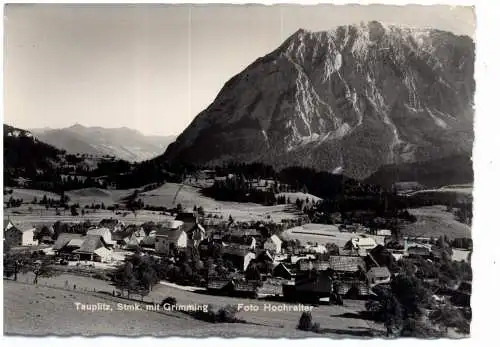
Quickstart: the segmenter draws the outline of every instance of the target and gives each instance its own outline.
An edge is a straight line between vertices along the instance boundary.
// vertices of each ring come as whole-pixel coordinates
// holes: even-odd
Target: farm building
[[[105,227],[100,228],[89,229],[87,232],[87,235],[94,235],[101,236],[105,243],[110,246],[115,244],[115,243],[112,239],[112,235],[111,230]]]
[[[334,289],[336,293],[342,296],[347,297],[355,298],[364,297],[369,294],[369,287],[367,282],[359,279],[351,278],[342,278],[334,282]]]
[[[83,242],[79,248],[72,253],[79,255],[80,260],[87,260],[101,262],[110,261],[111,257],[111,250],[106,247],[106,244],[102,236],[97,234],[95,235],[86,235],[83,240]]]
[[[183,222],[177,220],[175,221],[169,221],[166,225],[161,227],[159,231],[155,235],[155,251],[160,254],[168,254],[173,247],[178,248],[186,248],[188,243],[188,238],[187,234],[183,228]]]
[[[330,267],[334,272],[347,274],[352,273],[357,273],[361,269],[365,269],[365,263],[362,257],[340,256],[330,256],[329,264],[330,262]]]
[[[65,233],[60,234],[52,247],[57,256],[69,255],[72,254],[75,250],[79,249],[83,242],[84,237],[79,234]]]
[[[233,281],[233,290],[232,294],[236,296],[243,297],[249,297],[256,298],[258,293],[259,285],[258,281],[235,280],[234,280]]]
[[[370,285],[376,285],[390,282],[391,278],[391,274],[388,268],[386,267],[372,267],[366,274],[368,281]]]
[[[11,246],[23,246],[36,245],[39,243],[34,238],[35,227],[28,225],[15,224],[10,220],[4,221],[4,239],[5,243]]]
[[[302,260],[298,263],[299,267],[299,271],[308,271],[312,270],[323,271],[327,270],[330,266],[329,262],[327,261],[318,261]]]
[[[207,283],[207,289],[209,292],[228,293],[232,292],[234,283],[230,279],[210,278]]]
[[[333,279],[328,275],[324,271],[296,279],[294,285],[286,284],[283,285],[283,295],[290,300],[298,300],[304,302],[317,302],[320,298],[330,297],[334,290]]]
[[[229,261],[240,271],[245,271],[252,260],[256,258],[256,254],[248,250],[238,248],[230,247],[226,247],[222,249],[222,256],[225,260]]]
[[[282,240],[276,235],[273,235],[267,239],[264,244],[264,249],[275,253],[281,253]]]

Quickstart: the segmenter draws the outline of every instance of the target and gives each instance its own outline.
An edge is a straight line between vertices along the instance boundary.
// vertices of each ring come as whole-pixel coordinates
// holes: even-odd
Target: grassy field
[[[146,205],[173,207],[180,203],[184,208],[191,209],[194,205],[202,206],[206,213],[210,213],[220,215],[227,219],[231,215],[235,221],[273,220],[279,222],[283,219],[289,219],[296,218],[294,211],[292,211],[285,205],[267,206],[251,203],[244,203],[217,201],[211,198],[203,196],[198,188],[188,185],[184,185],[179,191],[179,184],[171,183],[167,183],[158,188],[139,195]],[[174,202],[174,198],[177,192],[178,193]]]
[[[291,207],[286,205],[266,206],[250,203],[222,202],[204,196],[200,193],[200,189],[189,185],[183,185],[179,191],[180,184],[166,183],[159,188],[139,194],[139,198],[143,200],[146,205],[171,208],[180,203],[185,209],[190,210],[195,206],[202,206],[206,213],[216,214],[225,218],[232,216],[235,221],[253,221],[266,220],[279,222],[283,219],[291,219],[296,218],[296,211]],[[56,199],[60,198],[55,194],[42,191],[14,188],[12,195],[4,196],[4,201],[11,196],[17,199],[22,198],[26,204],[16,208],[4,209],[4,214],[14,216],[24,222],[34,223],[39,222],[54,222],[58,220],[70,221],[99,220],[103,218],[117,217],[112,211],[90,211],[84,216],[71,217],[68,211],[59,211],[63,215],[57,217],[54,209],[45,210],[45,206],[29,204],[35,196],[40,201],[45,194],[49,198]],[[134,190],[109,190],[93,188],[65,192],[70,198],[70,204],[77,203],[81,206],[103,203],[107,206],[121,203],[123,198],[131,194]],[[162,220],[166,218],[158,213],[149,211],[138,211],[137,217],[130,213],[124,217],[118,217],[128,223],[142,223],[150,220],[155,221]],[[177,198],[173,200],[178,191]]]
[[[337,227],[333,225],[317,224],[311,223],[289,229],[282,233],[282,238],[289,240],[294,239],[292,240],[298,239],[303,244],[308,243],[317,243],[319,244],[334,243],[340,247],[342,247],[351,239],[360,234],[347,232],[340,232]],[[384,237],[379,237],[371,235],[369,236],[382,245],[384,241]]]
[[[113,286],[103,281],[90,278],[82,278],[70,275],[65,275],[42,280],[39,286],[4,280],[4,331],[5,335],[16,334],[42,335],[47,334],[69,335],[74,334],[93,335],[112,334],[133,336],[138,335],[203,337],[210,336],[236,337],[241,336],[264,337],[285,337],[289,338],[313,336],[342,337],[367,337],[381,332],[383,326],[360,319],[357,314],[363,309],[364,302],[345,300],[345,306],[317,306],[312,309],[313,320],[318,322],[325,331],[324,335],[298,331],[296,328],[301,312],[268,311],[265,307],[279,307],[282,303],[252,299],[233,298],[196,293],[160,284],[156,286],[146,300],[158,302],[169,296],[175,297],[178,304],[210,304],[220,308],[226,305],[253,305],[253,311],[238,311],[237,317],[244,320],[246,324],[215,324],[198,321],[182,313],[176,312],[171,313],[144,311],[125,312],[117,310],[117,303],[128,301],[100,293],[98,291],[111,291]],[[76,310],[75,302],[92,304],[105,303],[113,307],[114,311],[84,312]],[[44,284],[63,287],[67,280],[71,288],[74,282],[80,288],[96,288],[96,293],[57,289],[43,286]]]
[[[416,237],[420,236],[425,237],[432,237],[436,238],[440,236],[446,236],[451,239],[463,237],[470,238],[471,236],[471,229],[468,225],[458,222],[455,218],[452,212],[448,212],[445,206],[435,205],[436,206],[431,206],[409,209],[409,212],[417,218],[416,222],[404,226],[402,232],[403,235]]]

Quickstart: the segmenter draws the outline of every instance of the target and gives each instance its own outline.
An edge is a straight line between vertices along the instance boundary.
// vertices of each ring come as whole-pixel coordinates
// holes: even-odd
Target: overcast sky
[[[453,8],[445,6],[328,6],[261,6],[197,5],[190,8],[186,5],[99,5],[59,5],[7,5],[5,10],[4,49],[4,122],[21,128],[64,127],[77,123],[89,126],[117,127],[126,126],[147,134],[164,135],[179,134],[197,114],[211,103],[225,82],[258,58],[273,50],[290,35],[300,28],[312,30],[326,30],[342,25],[374,20],[417,27],[433,27],[474,37],[475,16],[472,8]]]

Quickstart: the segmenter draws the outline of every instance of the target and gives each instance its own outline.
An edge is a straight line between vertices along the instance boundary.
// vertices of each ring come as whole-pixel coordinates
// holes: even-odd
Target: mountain
[[[387,165],[382,167],[364,181],[365,183],[374,184],[388,188],[391,188],[395,182],[416,182],[426,188],[438,188],[446,185],[461,184],[473,182],[473,166],[470,156],[464,155],[453,156],[435,159],[423,162]]]
[[[474,51],[475,45],[471,38],[433,29],[416,29],[385,25],[376,21],[366,24],[343,26],[329,31],[315,32],[299,30],[274,51],[256,61],[228,81],[208,108],[201,112],[160,158],[168,162],[188,162],[202,164],[219,164],[225,161],[262,162],[278,167],[301,165],[346,175],[358,179],[365,179],[384,165],[426,161],[454,155],[471,154],[473,139]]]
[[[61,129],[32,129],[35,136],[42,141],[65,150],[71,154],[84,153],[99,156],[111,156],[131,162],[138,162],[156,157],[166,149],[168,144],[175,140],[175,136],[146,136],[137,131],[125,127],[117,128],[86,127],[80,124],[76,124],[70,127]]]
[[[36,176],[38,172],[45,171],[54,167],[59,161],[64,152],[52,146],[42,142],[36,139],[31,132],[4,124],[4,173],[5,185],[11,184],[13,179],[17,179],[21,177],[26,178],[31,178]]]

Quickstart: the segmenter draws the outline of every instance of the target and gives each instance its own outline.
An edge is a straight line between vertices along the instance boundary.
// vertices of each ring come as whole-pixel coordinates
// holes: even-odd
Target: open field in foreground
[[[241,336],[264,337],[368,337],[383,331],[383,326],[360,319],[356,316],[363,308],[364,302],[345,300],[345,306],[319,306],[312,309],[313,320],[320,323],[322,329],[326,330],[324,334],[298,331],[296,328],[301,312],[279,312],[265,311],[264,305],[271,305],[277,307],[283,303],[251,299],[232,298],[195,293],[169,286],[158,284],[146,299],[157,303],[169,296],[175,297],[178,304],[211,304],[217,307],[242,304],[257,307],[253,312],[238,311],[237,317],[248,323],[229,324],[209,323],[196,320],[185,314],[179,312],[131,311],[119,311],[117,303],[131,303],[126,300],[99,293],[87,293],[32,285],[4,280],[4,331],[6,335],[17,334],[41,335],[48,334],[69,335],[73,334],[94,335],[114,334],[132,336],[141,335],[203,337],[210,336],[235,337]],[[42,283],[53,284],[67,281],[71,284],[77,281],[80,286],[90,288],[96,287],[96,291],[113,289],[107,282],[89,278],[80,278],[69,274],[49,279],[43,279]],[[75,302],[92,304],[101,303],[109,304],[114,311],[84,312],[76,310]]]
[[[452,212],[447,212],[445,206],[439,205],[431,206],[409,209],[409,212],[417,218],[416,222],[404,226],[401,234],[405,236],[422,237],[432,237],[437,238],[440,236],[446,236],[451,239],[464,237],[471,238],[471,227],[456,220]]]

